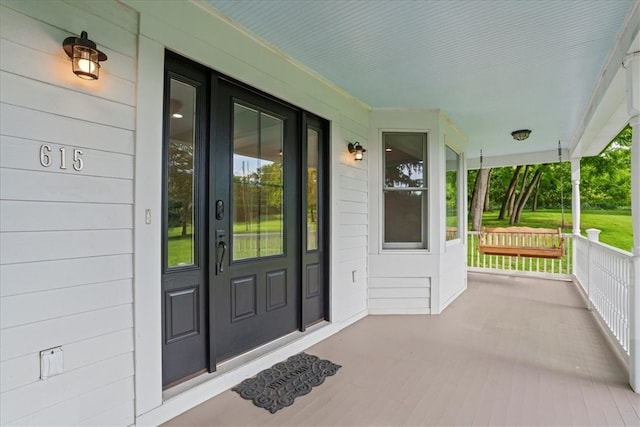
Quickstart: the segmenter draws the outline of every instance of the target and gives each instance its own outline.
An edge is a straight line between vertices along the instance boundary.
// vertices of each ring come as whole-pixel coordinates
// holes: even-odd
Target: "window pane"
[[[418,243],[422,242],[422,225],[423,213],[422,209],[423,195],[423,191],[388,191],[384,193],[385,213],[385,221],[384,228],[385,236],[384,243],[399,242],[411,242]]]
[[[308,129],[307,134],[307,210],[306,214],[307,234],[307,251],[318,250],[317,239],[317,218],[318,196],[317,168],[318,164],[318,144],[319,134],[316,130]]]
[[[275,255],[284,253],[283,236],[284,225],[283,174],[282,160],[283,156],[283,136],[284,124],[282,120],[242,105],[234,104],[233,200],[233,259],[237,260]]]
[[[261,209],[259,225],[259,235],[260,243],[258,256],[267,256],[283,254],[284,250],[283,236],[284,224],[284,210],[283,151],[284,124],[283,120],[261,113],[261,125],[260,148],[261,152],[259,176],[260,184],[260,205]]]
[[[194,213],[194,168],[196,155],[195,146],[195,138],[196,88],[180,81],[170,80],[170,96],[169,141],[167,163],[168,175],[167,220],[166,241],[167,253],[167,267],[174,267],[191,265],[195,264]]]
[[[459,237],[458,218],[458,186],[459,160],[459,155],[447,146],[446,149],[446,240],[452,240]]]
[[[423,188],[425,184],[423,163],[425,159],[425,148],[426,135],[422,134],[398,133],[384,133],[383,137],[385,153],[385,187],[390,188],[400,188],[404,187],[417,188]]]
[[[383,247],[388,248],[426,248],[427,201],[426,172],[427,133],[386,132],[382,134],[384,154],[384,230]]]

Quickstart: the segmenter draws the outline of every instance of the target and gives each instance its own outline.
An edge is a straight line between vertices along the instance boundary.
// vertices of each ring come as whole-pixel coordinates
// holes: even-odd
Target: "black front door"
[[[216,235],[211,250],[216,256],[216,267],[211,273],[213,283],[211,297],[213,337],[212,352],[217,363],[294,331],[300,328],[300,184],[298,166],[300,141],[299,112],[289,107],[239,87],[222,79],[217,87],[215,137],[212,147],[214,193],[212,210],[217,214],[211,223]]]
[[[162,293],[163,386],[168,387],[204,372],[214,371],[221,362],[326,318],[328,311],[327,255],[328,209],[328,123],[266,95],[232,82],[215,72],[171,53],[167,53],[165,70]]]

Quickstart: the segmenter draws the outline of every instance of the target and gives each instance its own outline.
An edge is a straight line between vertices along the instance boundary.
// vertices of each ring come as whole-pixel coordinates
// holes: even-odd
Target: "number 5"
[[[82,151],[78,149],[74,149],[73,159],[74,163],[73,166],[74,170],[79,171],[83,169],[84,164],[83,163],[83,159],[80,157],[84,154],[83,153]]]

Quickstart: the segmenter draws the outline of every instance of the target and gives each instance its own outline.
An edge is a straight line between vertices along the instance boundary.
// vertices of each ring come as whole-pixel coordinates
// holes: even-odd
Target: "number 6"
[[[51,147],[46,144],[42,144],[40,148],[40,164],[44,167],[49,167],[51,164],[51,157],[50,155],[51,151]]]

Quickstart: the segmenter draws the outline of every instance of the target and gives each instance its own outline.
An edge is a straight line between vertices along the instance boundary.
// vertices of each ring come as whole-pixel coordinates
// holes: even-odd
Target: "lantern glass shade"
[[[81,78],[91,80],[98,79],[100,66],[98,60],[99,52],[86,46],[76,45],[73,48],[72,65],[74,73]]]
[[[354,142],[356,143],[348,143],[348,151],[354,155],[354,159],[359,161],[363,160],[363,153],[367,151],[365,150],[359,142]]]
[[[89,39],[86,31],[82,31],[80,37],[67,37],[63,42],[63,48],[66,54],[71,58],[72,64],[72,70],[78,77],[89,80],[96,80],[99,76],[100,62],[108,60],[106,54],[97,49],[96,43]]]

